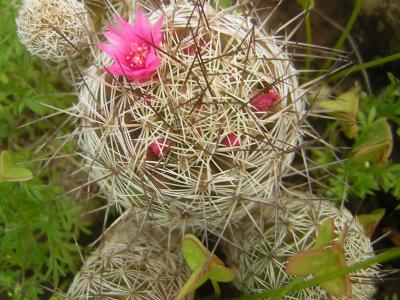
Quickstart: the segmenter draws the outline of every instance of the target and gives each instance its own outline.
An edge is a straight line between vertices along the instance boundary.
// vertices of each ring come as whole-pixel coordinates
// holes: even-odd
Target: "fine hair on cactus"
[[[147,222],[143,223],[139,221],[135,212],[128,212],[119,218],[103,236],[99,246],[85,261],[82,268],[76,275],[65,297],[70,300],[77,299],[149,299],[156,300],[175,299],[190,274],[181,255],[180,246],[180,237],[162,230]],[[185,300],[193,299],[193,293],[185,297]]]
[[[280,183],[280,178],[292,161],[294,153],[302,142],[306,99],[297,82],[297,73],[287,52],[287,44],[265,33],[251,22],[250,18],[231,10],[217,10],[207,2],[172,1],[151,14],[149,19],[140,11],[128,15],[136,20],[124,20],[118,16],[105,35],[108,41],[101,43],[94,65],[84,71],[78,91],[80,100],[75,107],[78,125],[76,133],[79,150],[90,176],[89,183],[98,182],[110,203],[121,211],[133,207],[147,208],[156,219],[189,220],[204,226],[242,216],[258,201],[269,202]],[[121,41],[130,32],[141,38]]]
[[[234,225],[230,237],[230,241],[223,245],[224,251],[228,259],[228,263],[236,270],[238,276],[234,284],[239,290],[245,293],[255,294],[274,289],[282,288],[296,277],[287,274],[288,261],[297,255],[311,250],[316,242],[316,234],[326,220],[333,219],[335,233],[339,239],[344,239],[343,247],[346,264],[351,265],[374,256],[371,242],[362,226],[351,214],[346,208],[337,209],[333,203],[325,200],[318,200],[304,194],[286,198],[274,208],[261,207],[253,212],[252,220],[246,218]],[[359,300],[372,299],[376,291],[375,286],[376,279],[379,278],[379,272],[375,265],[350,274],[350,298]],[[283,299],[338,299],[319,286],[316,286],[287,294]]]
[[[89,34],[92,29],[92,23],[88,12],[83,2],[78,0],[65,0],[61,1],[55,0],[24,0],[16,20],[18,36],[27,49],[31,54],[40,58],[56,62],[64,61],[69,57],[76,56],[82,47],[87,45],[90,40]]]

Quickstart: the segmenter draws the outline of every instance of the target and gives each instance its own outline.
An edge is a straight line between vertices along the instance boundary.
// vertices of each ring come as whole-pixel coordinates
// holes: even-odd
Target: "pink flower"
[[[250,104],[252,109],[256,114],[263,113],[267,112],[274,102],[280,99],[280,97],[274,89],[269,89],[268,93],[264,93],[264,92],[255,97],[254,99],[250,101]]]
[[[154,141],[156,142],[151,143],[149,146],[150,149],[153,154],[158,157],[163,157],[169,154],[170,150],[170,147],[168,146],[167,141],[165,138],[159,138]]]
[[[242,143],[241,139],[234,133],[231,133],[226,136],[226,137],[222,139],[221,143],[223,146],[230,147],[240,147]]]
[[[116,16],[117,26],[109,25],[109,31],[103,34],[111,44],[98,43],[98,47],[114,59],[114,63],[109,67],[107,67],[107,71],[115,75],[123,75],[132,81],[143,82],[149,80],[157,70],[161,63],[160,59],[156,53],[156,47],[159,47],[162,41],[162,37],[161,28],[163,24],[163,17],[161,17],[153,27],[149,19],[144,16],[141,10],[136,10],[135,24],[130,24],[118,16]]]

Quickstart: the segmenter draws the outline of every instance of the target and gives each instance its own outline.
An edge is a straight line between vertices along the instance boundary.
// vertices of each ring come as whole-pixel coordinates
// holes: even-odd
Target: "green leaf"
[[[9,83],[9,79],[7,75],[3,73],[0,73],[0,82],[4,84],[8,84]]]
[[[335,242],[336,237],[334,219],[332,218],[328,218],[319,226],[316,240],[312,249],[304,251],[295,256],[288,259],[286,268],[286,272],[291,275],[295,275],[306,276],[311,275],[316,276],[325,274],[336,270],[346,266],[343,244]],[[351,293],[351,286],[349,276],[341,276],[333,279],[329,281],[323,282],[319,285],[329,293],[336,296],[346,296],[350,297]]]
[[[231,269],[224,266],[214,264],[210,269],[208,275],[209,273],[209,279],[212,280],[219,282],[229,282],[233,281],[236,277],[236,276],[235,272]]]
[[[298,4],[302,6],[302,8],[306,10],[306,9],[310,9],[314,8],[315,5],[315,1],[313,0],[297,0]]]
[[[30,110],[36,113],[40,114],[44,114],[44,110],[42,106],[38,105],[34,100],[30,99],[26,99],[25,102],[25,103]]]
[[[233,1],[231,0],[220,0],[220,5],[225,8],[229,7],[230,6],[231,6]]]
[[[370,236],[371,237],[376,227],[379,223],[383,217],[385,213],[385,209],[384,208],[380,208],[373,211],[369,214],[363,214],[357,215],[357,220],[361,223],[363,227],[366,231],[369,237]]]
[[[13,165],[12,158],[8,151],[2,151],[0,155],[0,182],[5,181],[17,182],[30,180],[34,177],[33,176],[30,170],[26,169],[27,168],[16,167]]]
[[[179,292],[177,297],[176,300],[180,300],[185,298],[184,297],[195,291],[196,289],[205,283],[208,279],[208,273],[204,270],[200,268],[199,270],[193,272],[192,274],[186,282]]]
[[[326,110],[330,111],[330,114],[340,119],[339,123],[345,135],[350,139],[356,138],[358,132],[357,119],[357,115],[359,108],[359,102],[360,88],[357,83],[351,90],[338,96],[336,100],[323,100],[318,103],[319,107]]]
[[[306,276],[311,275],[318,276],[336,271],[346,266],[344,251],[343,246],[338,244],[326,248],[322,247],[304,251],[293,257],[290,257],[287,262],[286,271],[288,275]],[[325,289],[330,294],[339,297],[345,296],[347,297],[351,297],[351,285],[349,275],[344,275],[333,279],[320,283],[321,288]]]
[[[215,295],[219,295],[220,291],[218,284],[218,282],[229,282],[234,280],[236,275],[233,270],[226,267],[221,259],[214,255],[193,235],[189,234],[186,234],[183,240],[182,247],[182,252],[186,262],[193,273],[178,294],[177,300],[183,299],[186,295],[190,294],[209,279],[212,281],[215,291]]]
[[[392,151],[393,145],[393,139],[390,126],[384,117],[377,120],[369,126],[357,140],[352,150],[353,158],[358,161],[376,163],[385,164]]]
[[[376,264],[382,264],[389,261],[396,259],[400,257],[400,247],[396,247],[389,250],[379,254],[373,257],[348,266],[342,268],[329,273],[320,275],[315,277],[311,279],[299,281],[297,277],[285,286],[281,288],[269,290],[263,292],[259,294],[247,296],[242,296],[233,298],[229,298],[229,300],[258,300],[275,298],[279,295],[280,299],[284,296],[288,295],[292,292],[304,290],[319,284],[336,278],[342,276],[349,274],[354,273],[360,270],[365,269]]]
[[[335,229],[334,222],[333,218],[328,218],[320,225],[314,246],[314,248],[317,248],[326,246],[332,243],[336,237],[334,229]]]
[[[193,271],[197,271],[202,268],[207,261],[208,257],[208,251],[198,239],[194,236],[188,233],[183,240],[183,255],[185,260],[189,267]]]

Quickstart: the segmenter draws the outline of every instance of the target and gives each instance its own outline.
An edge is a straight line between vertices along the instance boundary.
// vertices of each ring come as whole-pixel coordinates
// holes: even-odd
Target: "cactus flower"
[[[274,102],[280,99],[280,97],[277,92],[273,89],[269,89],[268,93],[264,93],[264,92],[258,95],[252,100],[250,102],[251,107],[253,111],[254,112],[258,115],[259,114],[267,112]]]
[[[111,66],[106,68],[109,73],[116,75],[121,75],[126,76],[130,81],[143,82],[148,81],[154,74],[161,63],[160,59],[157,55],[156,48],[160,46],[162,38],[161,28],[163,24],[163,20],[162,16],[153,27],[149,19],[144,16],[141,10],[136,10],[135,24],[130,24],[118,16],[116,18],[117,26],[109,25],[109,31],[103,34],[111,44],[98,43],[98,47],[115,60]]]

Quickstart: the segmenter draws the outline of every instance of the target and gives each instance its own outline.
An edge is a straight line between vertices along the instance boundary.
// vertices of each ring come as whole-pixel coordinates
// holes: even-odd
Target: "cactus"
[[[288,259],[292,258],[303,251],[310,249],[314,246],[316,233],[323,222],[333,217],[335,232],[339,238],[344,238],[344,252],[346,264],[350,265],[373,256],[373,250],[370,241],[359,222],[355,220],[351,213],[344,208],[338,209],[330,202],[323,200],[319,201],[305,195],[295,201],[292,197],[284,200],[275,209],[267,208],[259,208],[253,215],[253,221],[246,218],[236,224],[233,228],[231,238],[231,243],[225,243],[223,247],[228,260],[228,265],[236,269],[238,277],[234,284],[241,291],[247,293],[257,293],[276,288],[281,288],[295,278],[287,274],[287,267]],[[350,275],[352,299],[372,299],[375,292],[374,281],[379,275],[379,271],[373,266]],[[337,299],[318,286],[285,295],[285,299]]]
[[[90,40],[89,33],[92,29],[91,20],[89,14],[82,1],[74,0],[65,0],[61,1],[55,0],[24,0],[23,4],[16,19],[18,37],[32,55],[55,62],[65,61],[68,57],[77,56],[81,47],[86,46]]]
[[[201,5],[180,1],[172,2],[153,13],[150,18],[153,24],[164,15],[163,42],[156,52],[162,62],[152,80],[145,82],[132,81],[125,76],[117,76],[106,71],[113,60],[100,51],[95,57],[95,64],[85,71],[79,89],[79,102],[76,107],[79,124],[77,132],[80,153],[89,172],[90,182],[98,182],[108,197],[108,201],[121,211],[134,207],[150,209],[155,219],[176,220],[186,220],[190,223],[214,224],[241,217],[253,205],[256,199],[269,199],[279,185],[281,176],[293,159],[293,153],[302,140],[302,123],[305,112],[305,98],[297,83],[297,73],[285,51],[285,44],[278,43],[273,36],[266,35],[261,29],[253,26],[249,19],[231,10],[216,10],[208,3]]]
[[[180,253],[180,238],[172,233],[165,232],[147,222],[143,223],[137,220],[137,216],[134,212],[130,212],[120,218],[119,222],[104,235],[100,245],[86,260],[82,268],[76,275],[65,297],[67,299],[152,299],[157,300],[174,299],[190,274]],[[185,300],[193,299],[193,293],[185,297]]]

